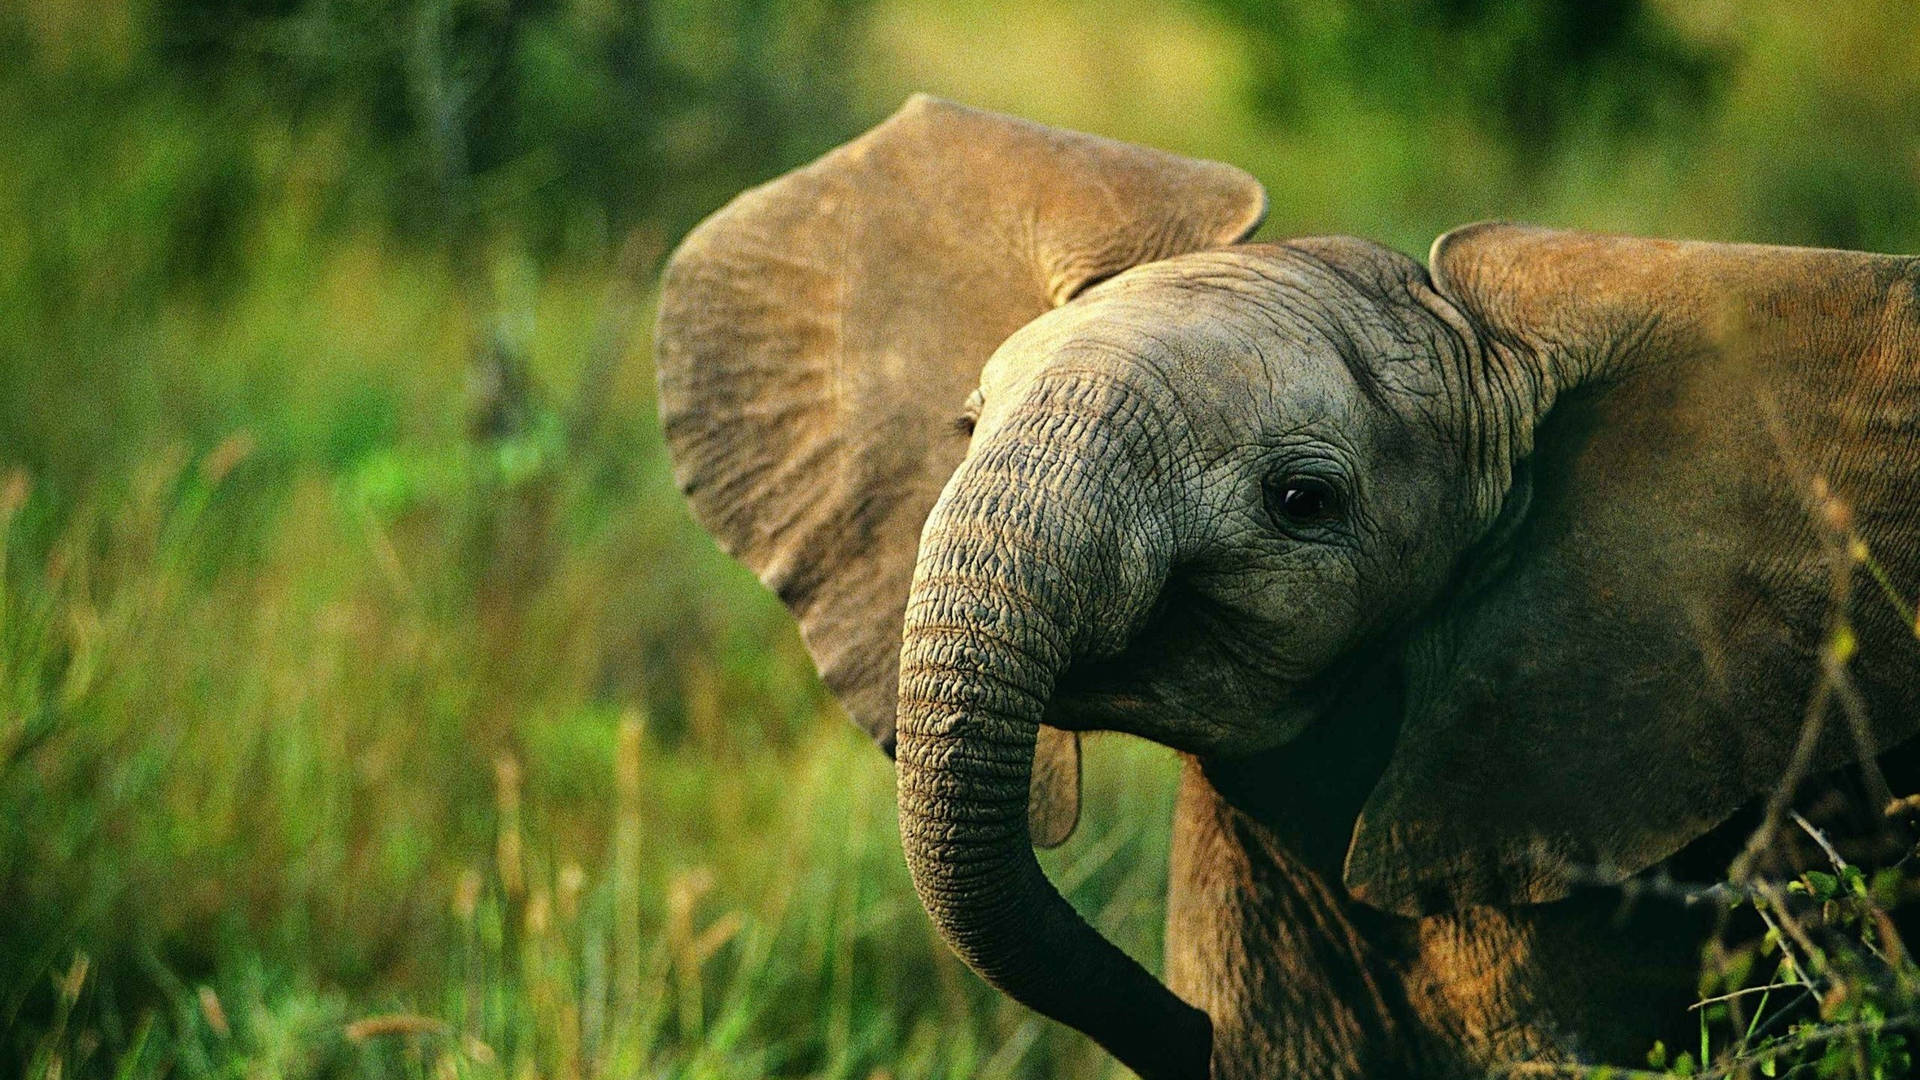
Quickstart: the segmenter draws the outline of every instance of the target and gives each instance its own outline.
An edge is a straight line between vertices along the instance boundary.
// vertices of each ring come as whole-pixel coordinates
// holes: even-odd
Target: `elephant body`
[[[1478,1076],[1517,1062],[1638,1062],[1664,1024],[1685,1023],[1704,941],[1724,928],[1706,906],[1633,898],[1649,873],[1699,878],[1795,870],[1809,857],[1776,828],[1788,807],[1853,787],[1869,811],[1834,818],[1840,840],[1911,846],[1878,812],[1920,718],[1920,648],[1906,604],[1920,577],[1920,258],[1644,239],[1496,224],[1459,228],[1436,241],[1427,264],[1354,237],[1244,243],[1265,212],[1264,190],[1240,171],[916,97],[889,121],[813,164],[741,196],[689,235],[668,266],[657,335],[663,421],[679,481],[703,523],[792,608],[827,684],[896,762],[902,844],[922,905],[962,959],[1013,997],[1090,1035],[1144,1078]],[[1097,729],[1142,736],[1182,752],[1163,983],[1090,928],[1044,877],[1031,846],[1064,840],[1078,815],[1078,733]]]

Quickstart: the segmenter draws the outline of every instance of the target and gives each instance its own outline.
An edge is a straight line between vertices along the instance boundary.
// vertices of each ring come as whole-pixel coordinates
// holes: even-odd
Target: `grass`
[[[916,903],[896,844],[888,763],[830,704],[778,603],[710,545],[672,489],[654,417],[644,289],[612,288],[614,250],[536,263],[510,235],[467,245],[480,287],[429,246],[406,246],[340,196],[343,134],[322,118],[294,127],[230,118],[178,93],[134,93],[120,67],[96,87],[83,64],[8,80],[0,117],[0,230],[0,913],[0,1073],[50,1077],[475,1076],[1020,1076],[1054,1068],[1098,1076],[1110,1068],[1087,1041],[1000,1000],[938,945]],[[1163,751],[1116,741],[1092,747],[1085,832],[1047,865],[1110,936],[1155,960],[1174,767]],[[503,404],[474,382],[478,341],[527,387],[481,436],[472,419]],[[187,233],[233,174],[247,178],[227,240],[203,251]]]
[[[62,478],[54,466],[0,471],[0,881],[0,991],[9,1060],[32,1076],[1022,1076],[1039,1066],[1096,1076],[1109,1067],[1087,1042],[1001,1001],[943,950],[914,901],[896,843],[890,768],[818,688],[783,612],[697,532],[671,489],[653,421],[644,335],[625,342],[592,426],[559,403],[577,388],[556,372],[595,347],[605,292],[588,277],[555,274],[521,295],[514,347],[544,389],[518,432],[477,442],[455,422],[468,408],[459,291],[411,255],[354,245],[320,264],[264,273],[218,309],[168,306],[145,358],[232,381],[198,392],[241,403],[207,419],[158,399],[117,470]],[[1049,868],[1110,935],[1155,958],[1173,769],[1163,751],[1116,741],[1094,748],[1089,827]],[[272,361],[326,355],[319,371]]]
[[[197,324],[184,312],[166,336],[216,371],[250,370],[262,352],[337,354],[322,390],[302,390],[299,371],[240,409],[247,422],[196,451],[193,433],[157,429],[126,469],[62,491],[18,466],[5,474],[0,619],[0,816],[0,982],[10,1058],[34,1076],[873,1076],[1020,1076],[1043,1058],[1091,1075],[1105,1068],[1087,1043],[1003,1004],[935,943],[900,862],[886,760],[828,704],[778,606],[697,534],[665,477],[640,341],[631,343],[598,434],[580,435],[551,403],[518,435],[479,444],[451,424],[467,408],[452,284],[379,252],[350,250],[310,277],[312,292],[240,297],[229,315]],[[1091,773],[1130,776],[1093,792],[1092,826],[1051,867],[1115,937],[1152,956],[1157,940],[1172,764],[1157,750],[1115,743],[1099,751]],[[603,293],[563,278],[529,297],[520,347],[535,369],[581,347]]]

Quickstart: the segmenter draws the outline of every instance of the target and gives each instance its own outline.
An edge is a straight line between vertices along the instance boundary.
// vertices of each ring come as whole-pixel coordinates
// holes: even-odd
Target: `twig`
[[[1711,1004],[1731,1000],[1738,997],[1780,989],[1791,989],[1800,988],[1802,984],[1789,982],[1742,988],[1725,994],[1704,998],[1688,1007],[1688,1011],[1694,1011]]]
[[[1836,870],[1844,870],[1849,865],[1824,835],[1804,818],[1798,811],[1790,811],[1789,815],[1793,821],[1817,843],[1827,855]]]
[[[1580,1080],[1605,1076],[1614,1080],[1670,1080],[1675,1074],[1663,1070],[1627,1069],[1611,1066],[1540,1062],[1516,1062],[1503,1066],[1501,1075],[1512,1077],[1529,1076],[1564,1077]],[[1798,1045],[1825,1043],[1888,1031],[1913,1030],[1920,1027],[1920,1017],[1895,1017],[1882,1020],[1868,1020],[1806,1026],[1796,1031],[1793,1037]],[[1698,1080],[1717,1080],[1731,1076],[1752,1066],[1756,1058],[1772,1050],[1786,1049],[1780,1043],[1772,1043],[1746,1054],[1700,1070],[1692,1075]]]

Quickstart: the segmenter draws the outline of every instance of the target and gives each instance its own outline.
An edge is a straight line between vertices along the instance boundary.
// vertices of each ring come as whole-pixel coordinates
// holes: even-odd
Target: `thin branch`
[[[1845,870],[1849,865],[1825,836],[1797,811],[1789,811],[1790,817],[1799,827],[1821,847],[1836,870]]]
[[[1708,1005],[1758,993],[1765,993],[1781,989],[1798,989],[1803,984],[1788,982],[1742,988],[1725,994],[1704,998],[1688,1007],[1688,1011],[1695,1011]]]

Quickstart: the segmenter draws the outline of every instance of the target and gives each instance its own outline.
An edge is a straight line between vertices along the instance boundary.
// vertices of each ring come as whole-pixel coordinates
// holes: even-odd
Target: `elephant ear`
[[[903,613],[924,518],[968,445],[956,423],[987,359],[1013,331],[1086,287],[1133,265],[1244,239],[1264,217],[1265,195],[1255,179],[1236,169],[979,111],[920,95],[873,130],[813,163],[743,194],[697,227],[674,253],[664,276],[656,337],[660,406],[677,482],[721,547],[752,569],[790,607],[826,683],[856,721],[891,754]],[[1063,837],[1077,811],[1078,744],[1058,734],[1043,737],[1035,784],[1062,787],[1037,800],[1036,838]]]
[[[1614,883],[1667,857],[1761,793],[1785,783],[1830,632],[1834,558],[1855,537],[1904,558],[1920,527],[1920,505],[1912,497],[1914,415],[1920,400],[1920,260],[1835,251],[1636,239],[1483,224],[1442,236],[1431,257],[1435,285],[1481,333],[1479,423],[1515,509],[1497,551],[1480,550],[1460,573],[1475,591],[1453,598],[1408,648],[1407,707],[1394,755],[1357,822],[1345,874],[1351,891],[1376,906],[1411,915],[1469,904],[1551,902],[1581,883]],[[1863,733],[1835,718],[1813,748],[1816,769],[1867,755],[1915,732],[1913,632],[1877,595],[1862,595],[1850,616],[1861,647],[1850,671],[1867,698],[1883,707]]]

